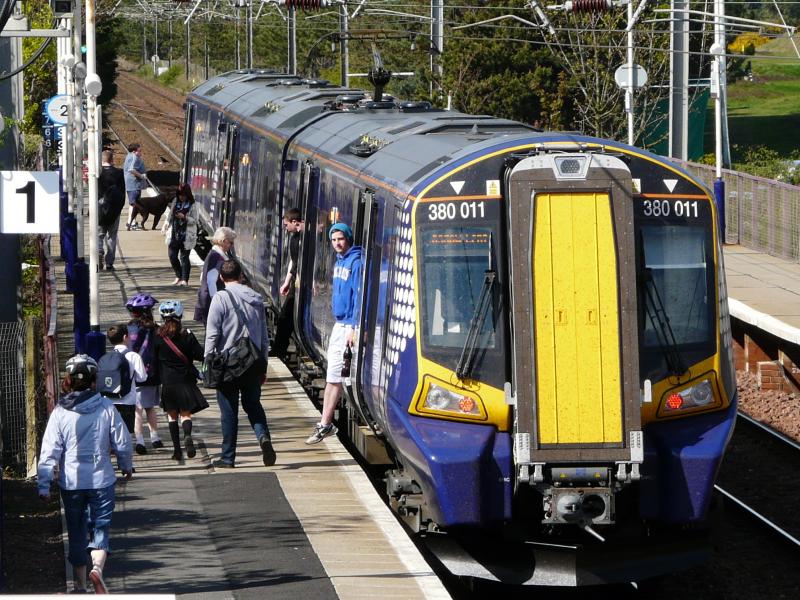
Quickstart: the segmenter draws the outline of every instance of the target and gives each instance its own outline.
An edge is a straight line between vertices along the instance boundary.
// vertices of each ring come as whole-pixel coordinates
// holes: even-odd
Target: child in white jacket
[[[91,357],[81,354],[68,359],[62,387],[64,394],[50,416],[43,439],[38,468],[38,492],[41,499],[49,501],[54,469],[58,465],[58,483],[64,508],[69,540],[69,559],[75,573],[75,592],[86,591],[87,547],[91,554],[93,565],[89,576],[97,593],[107,593],[102,574],[109,548],[109,532],[114,505],[116,476],[109,455],[110,450],[115,453],[122,472],[126,479],[130,479],[132,472],[132,446],[128,430],[111,400],[94,391],[98,365]]]

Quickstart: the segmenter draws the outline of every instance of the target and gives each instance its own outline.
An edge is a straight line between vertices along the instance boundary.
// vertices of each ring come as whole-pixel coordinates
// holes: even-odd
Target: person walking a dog
[[[142,156],[141,144],[133,143],[128,146],[128,153],[125,159],[123,167],[126,194],[128,199],[129,209],[127,224],[127,230],[138,230],[142,228],[135,222],[134,205],[141,195],[141,191],[149,186],[146,176],[146,170]]]

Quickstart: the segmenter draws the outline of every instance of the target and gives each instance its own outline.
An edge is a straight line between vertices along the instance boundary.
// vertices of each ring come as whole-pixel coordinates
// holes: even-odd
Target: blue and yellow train
[[[377,440],[392,460],[386,476],[391,505],[454,573],[517,583],[575,585],[637,579],[690,564],[700,556],[714,481],[733,427],[737,397],[716,206],[703,184],[661,157],[616,142],[567,133],[542,132],[518,122],[436,109],[427,103],[372,99],[364,91],[331,86],[326,82],[253,70],[230,72],[203,83],[188,96],[183,178],[192,185],[205,229],[228,225],[238,230],[236,252],[252,282],[277,311],[285,244],[281,224],[284,210],[299,207],[305,219],[294,322],[301,351],[321,366],[331,325],[330,302],[333,257],[326,231],[337,220],[351,224],[365,257],[359,341],[345,413],[354,444],[371,460]]]

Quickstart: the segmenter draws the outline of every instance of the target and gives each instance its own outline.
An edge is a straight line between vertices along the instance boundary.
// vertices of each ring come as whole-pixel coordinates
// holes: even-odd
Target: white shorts
[[[341,371],[343,364],[343,355],[346,344],[347,336],[350,327],[341,323],[336,323],[333,328],[329,340],[327,352],[327,364],[326,383],[342,383]]]

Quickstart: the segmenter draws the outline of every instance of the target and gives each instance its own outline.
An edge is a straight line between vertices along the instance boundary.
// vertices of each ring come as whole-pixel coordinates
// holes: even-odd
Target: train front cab
[[[577,583],[611,581],[625,571],[619,564],[637,565],[632,574],[639,577],[682,568],[705,559],[704,536],[688,533],[705,520],[716,474],[732,430],[735,398],[721,257],[714,233],[715,215],[710,197],[701,187],[668,165],[640,157],[566,151],[536,154],[520,160],[507,174],[513,372],[509,402],[514,406],[514,462],[517,494],[522,487],[540,494],[542,523],[555,529],[574,524],[598,539],[595,545],[578,542],[575,567]],[[646,521],[669,537],[670,549],[661,557],[655,545],[620,554],[615,575],[597,557],[619,550],[631,527]],[[633,511],[616,507],[620,498],[636,498]]]
[[[616,491],[639,479],[643,453],[640,409],[636,285],[636,253],[633,223],[632,183],[629,168],[617,157],[601,154],[565,154],[538,154],[520,161],[508,176],[512,311],[513,333],[513,373],[515,404],[514,451],[518,482],[535,487],[543,496],[543,522],[551,524],[573,523],[593,532],[592,525],[614,523]]]

